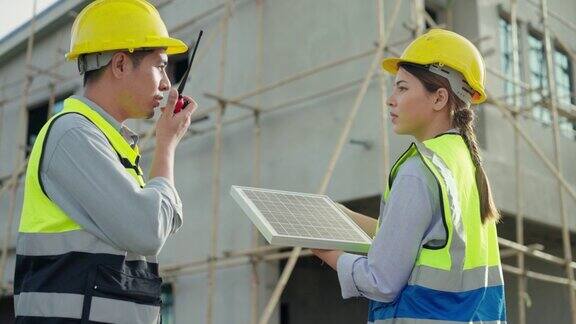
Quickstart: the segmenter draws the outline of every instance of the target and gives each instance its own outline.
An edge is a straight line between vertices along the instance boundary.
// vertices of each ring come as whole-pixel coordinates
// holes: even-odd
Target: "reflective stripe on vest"
[[[40,176],[43,152],[48,134],[55,120],[69,113],[80,114],[94,124],[105,136],[124,167],[138,185],[144,186],[142,172],[138,164],[139,156],[138,147],[132,148],[117,130],[102,117],[79,100],[71,98],[65,100],[63,111],[50,119],[39,133],[31,153],[26,175],[24,200],[17,242],[16,268],[14,282],[15,313],[19,323],[33,322],[41,320],[80,319],[84,321],[109,322],[153,323],[159,321],[160,297],[162,280],[158,275],[158,265],[155,257],[147,257],[120,250],[86,231],[54,203],[45,193]]]
[[[419,157],[434,176],[437,182],[441,200],[440,206],[447,238],[444,246],[423,246],[419,252],[407,285],[392,303],[370,301],[369,322],[380,323],[452,323],[456,322],[477,323],[505,323],[504,287],[497,240],[496,227],[493,222],[481,223],[479,200],[475,177],[475,169],[466,145],[459,134],[444,134],[421,143],[412,143],[409,148],[398,160],[391,169],[388,187],[383,196],[383,201],[387,200],[395,177],[402,164],[413,156]]]
[[[426,319],[400,318],[395,318],[393,319],[381,320],[377,320],[374,322],[368,322],[371,324],[427,324],[459,324],[463,322],[455,321],[433,320]],[[482,324],[505,324],[507,321],[496,320],[498,321],[482,321]]]

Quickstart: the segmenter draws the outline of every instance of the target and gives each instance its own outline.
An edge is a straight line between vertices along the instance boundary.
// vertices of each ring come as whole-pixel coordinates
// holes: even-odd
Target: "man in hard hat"
[[[83,96],[73,96],[65,100],[63,111],[49,120],[40,132],[30,155],[26,177],[23,209],[19,229],[14,290],[15,313],[18,323],[93,323],[154,323],[159,321],[161,282],[156,257],[169,235],[175,232],[182,224],[182,204],[174,185],[173,173],[175,149],[189,126],[191,114],[197,105],[190,97],[184,97],[190,103],[186,109],[176,115],[173,111],[178,95],[175,90],[170,90],[167,102],[156,125],[156,140],[149,180],[145,183],[139,163],[138,136],[122,124],[129,118],[151,118],[171,85],[166,73],[167,55],[186,52],[187,47],[182,41],[169,37],[165,26],[156,9],[144,0],[97,0],[88,5],[77,17],[72,27],[71,44],[67,59],[78,60],[79,71],[84,77],[85,90]]]

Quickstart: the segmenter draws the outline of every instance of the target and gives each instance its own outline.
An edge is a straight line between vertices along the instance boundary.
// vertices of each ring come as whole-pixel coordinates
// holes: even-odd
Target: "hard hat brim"
[[[147,40],[146,45],[146,49],[155,48],[166,48],[166,54],[169,55],[184,53],[188,50],[188,46],[180,40],[174,38],[168,37],[161,37],[151,40]],[[80,46],[76,47],[70,52],[65,54],[65,58],[68,60],[72,60],[77,59],[80,55],[101,52],[107,51],[122,50],[126,50],[130,51],[139,49],[137,48],[128,48],[123,44],[115,44],[111,43],[106,46],[100,46],[98,51],[88,51],[81,47]]]
[[[394,57],[390,57],[392,58],[387,58],[382,60],[382,69],[393,75],[396,75],[398,71],[398,64],[404,62],[424,65],[433,63],[435,62],[417,62],[408,60],[404,60],[400,58]],[[486,95],[484,91],[476,87],[475,92],[472,97],[472,104],[480,104],[486,100]]]
[[[391,57],[393,58],[389,58],[383,59],[382,64],[382,68],[386,71],[395,76],[398,70],[398,63],[404,61],[399,58]]]

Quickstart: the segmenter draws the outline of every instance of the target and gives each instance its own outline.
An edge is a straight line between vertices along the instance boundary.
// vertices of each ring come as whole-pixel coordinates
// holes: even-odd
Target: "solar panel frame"
[[[258,188],[238,186],[232,185],[230,192],[232,197],[269,243],[273,245],[290,246],[296,246],[308,248],[330,249],[345,250],[343,251],[365,253],[369,250],[372,240],[359,226],[336,206],[336,205],[328,196],[304,193]],[[251,197],[249,192],[259,192],[259,193],[273,201],[275,199],[281,203],[286,207],[282,201],[277,197],[280,195],[289,195],[294,197],[294,201],[300,203],[306,203],[308,198],[315,199],[314,204],[321,200],[326,212],[330,211],[330,217],[340,217],[336,220],[342,220],[341,224],[340,234],[344,235],[342,229],[349,231],[357,236],[358,240],[353,240],[340,238],[334,239],[320,237],[320,235],[313,237],[290,235],[296,233],[279,233],[271,223],[270,219],[264,215],[261,209]],[[333,228],[325,227],[333,234],[337,231]],[[267,208],[274,208],[276,206],[268,204]],[[295,229],[294,225],[303,226],[301,224],[290,224]],[[303,228],[312,236],[307,228]],[[309,201],[311,205],[313,201]]]

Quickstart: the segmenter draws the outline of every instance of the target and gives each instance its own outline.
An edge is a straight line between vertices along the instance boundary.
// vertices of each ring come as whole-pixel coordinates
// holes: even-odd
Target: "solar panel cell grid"
[[[239,204],[269,241],[287,242],[313,247],[313,241],[322,245],[316,247],[324,247],[327,241],[346,243],[362,244],[362,251],[366,250],[371,241],[359,228],[340,211],[328,197],[324,196],[264,189],[233,186],[231,191],[233,196]]]

